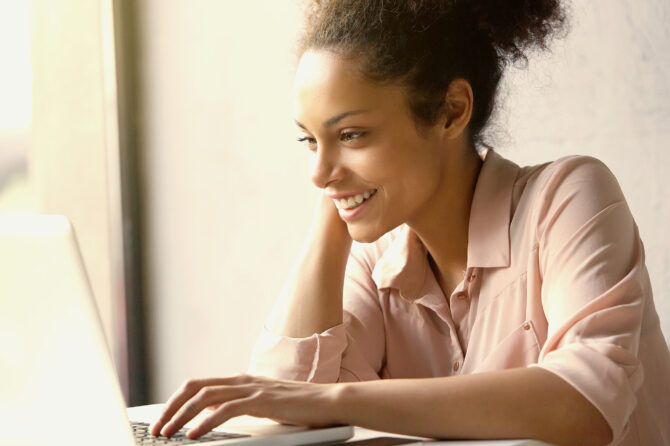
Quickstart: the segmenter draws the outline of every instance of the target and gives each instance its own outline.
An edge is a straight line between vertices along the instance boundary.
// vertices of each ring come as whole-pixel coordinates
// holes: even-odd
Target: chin
[[[349,234],[354,241],[361,243],[371,243],[376,241],[386,233],[387,231],[380,230],[379,228],[373,228],[365,225],[347,224]]]

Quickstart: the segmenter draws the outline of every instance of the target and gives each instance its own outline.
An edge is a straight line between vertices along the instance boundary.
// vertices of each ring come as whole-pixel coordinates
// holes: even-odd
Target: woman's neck
[[[445,161],[444,179],[433,199],[420,216],[408,224],[417,235],[428,251],[430,264],[445,295],[449,296],[455,287],[462,279],[467,263],[468,232],[471,206],[476,183],[482,164],[481,158],[470,144],[464,144],[451,149]]]

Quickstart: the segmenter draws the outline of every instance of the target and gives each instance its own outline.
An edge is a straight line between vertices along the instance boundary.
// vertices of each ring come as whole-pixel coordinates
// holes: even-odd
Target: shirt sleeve
[[[539,203],[538,250],[539,266],[542,277],[542,303],[548,323],[548,336],[536,365],[554,373],[570,384],[600,411],[613,430],[613,444],[626,432],[628,420],[636,405],[636,393],[643,380],[642,366],[637,357],[641,323],[645,302],[650,293],[643,249],[635,223],[616,180],[602,163],[592,158],[576,157],[563,162],[551,175],[547,183],[543,201]]]
[[[343,291],[343,323],[306,338],[291,338],[273,333],[264,327],[253,351],[248,373],[278,378],[319,383],[360,381],[378,379],[383,360],[385,344],[383,315],[379,304],[377,289],[371,275],[371,269],[361,246],[355,243],[347,263]]]

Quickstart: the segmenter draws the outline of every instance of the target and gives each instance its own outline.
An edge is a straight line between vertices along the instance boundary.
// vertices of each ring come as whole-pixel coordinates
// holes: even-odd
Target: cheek
[[[438,187],[439,179],[435,169],[421,163],[415,161],[414,163],[409,163],[405,165],[403,171],[398,173],[397,178],[388,189],[388,197],[395,209],[395,213],[399,213],[398,217],[406,221],[412,218],[412,215],[430,201]]]
[[[377,168],[374,174],[374,181],[378,182],[382,190],[379,198],[383,209],[383,221],[392,226],[404,223],[411,218],[412,214],[430,200],[439,186],[441,180],[442,170],[438,161],[429,156],[421,147],[412,146],[400,147],[396,146],[377,162]]]
[[[405,141],[403,145],[394,145],[387,155],[385,160],[381,161],[384,183],[389,192],[398,198],[403,197],[402,201],[410,201],[421,200],[434,189],[439,182],[441,172],[440,161],[435,158],[433,148],[424,143],[412,140]]]

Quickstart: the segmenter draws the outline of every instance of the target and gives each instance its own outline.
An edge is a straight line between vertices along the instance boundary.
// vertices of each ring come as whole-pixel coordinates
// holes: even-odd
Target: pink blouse
[[[263,330],[254,351],[248,373],[311,382],[359,381],[372,379],[438,377],[531,366],[541,367],[556,374],[584,395],[602,413],[614,432],[613,445],[670,445],[670,354],[659,325],[638,230],[616,180],[604,164],[594,158],[576,156],[537,166],[522,168],[489,150],[478,178],[471,210],[467,262],[463,280],[448,297],[443,294],[428,263],[427,251],[410,228],[402,225],[371,244],[353,244],[345,276],[343,323],[307,338],[288,338]]]

